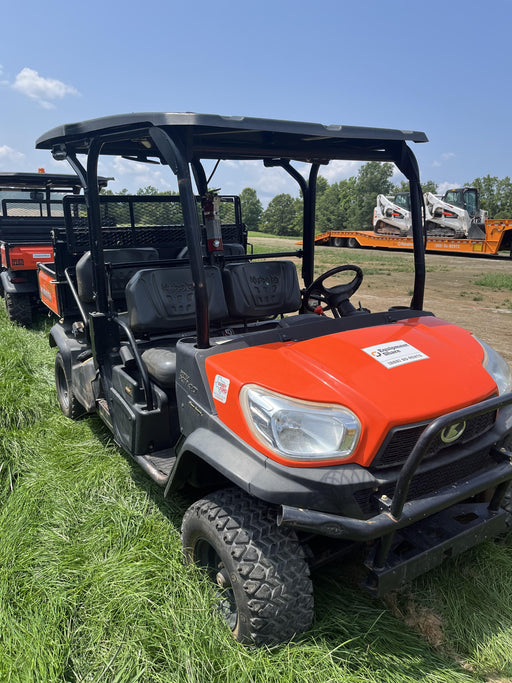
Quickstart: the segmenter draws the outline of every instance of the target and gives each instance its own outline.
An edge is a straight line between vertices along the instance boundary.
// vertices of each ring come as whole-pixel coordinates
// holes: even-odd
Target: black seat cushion
[[[125,263],[147,262],[158,260],[159,256],[158,251],[151,247],[140,248],[104,249],[104,262],[116,264]],[[76,269],[77,290],[80,301],[87,303],[93,302],[95,296],[93,278],[93,271],[91,253],[87,250],[77,262]],[[138,267],[129,267],[125,268],[116,268],[112,270],[111,279],[111,295],[114,300],[124,300],[126,284],[138,269]]]
[[[168,348],[149,348],[142,353],[142,359],[146,367],[151,378],[164,388],[170,388],[174,387],[176,374],[176,351]]]
[[[196,325],[195,302],[195,292],[190,267],[182,266],[139,270],[126,285],[126,296],[129,324],[135,334],[163,334],[170,332],[193,330]],[[205,266],[206,285],[208,296],[210,321],[219,321],[228,319],[228,313],[222,285],[222,280],[219,268],[212,266]]]
[[[295,266],[291,261],[252,261],[241,263],[227,264],[223,272],[224,289],[230,318],[235,319],[258,319],[299,310],[301,303],[301,297],[297,274]]]

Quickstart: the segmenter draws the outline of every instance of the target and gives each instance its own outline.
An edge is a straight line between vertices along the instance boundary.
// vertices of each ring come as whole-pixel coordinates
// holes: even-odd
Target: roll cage
[[[208,190],[203,160],[262,160],[265,166],[281,166],[299,185],[304,201],[303,222],[302,275],[306,287],[313,282],[316,184],[319,168],[333,160],[348,160],[393,162],[409,181],[414,249],[415,275],[411,309],[422,310],[425,277],[424,238],[421,214],[422,195],[417,161],[407,142],[426,142],[428,137],[422,132],[338,125],[325,126],[320,124],[253,118],[184,113],[142,113],[113,116],[60,126],[40,136],[36,142],[38,149],[50,149],[55,159],[68,161],[80,180],[86,192],[92,261],[98,312],[108,313],[108,295],[104,277],[105,265],[103,251],[98,184],[98,162],[100,155],[117,155],[139,162],[168,164],[177,178],[184,220],[189,261],[195,288],[197,343],[198,348],[209,348],[209,313],[199,224],[192,182],[193,177],[200,197],[204,197]],[[295,161],[309,163],[309,173],[306,178],[291,164]],[[78,154],[87,154],[85,166],[78,160]]]

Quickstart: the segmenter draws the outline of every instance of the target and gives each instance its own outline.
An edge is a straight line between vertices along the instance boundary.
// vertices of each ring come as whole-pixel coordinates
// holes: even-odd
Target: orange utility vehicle
[[[40,173],[0,173],[0,225],[1,289],[4,296],[7,313],[11,321],[28,326],[32,321],[33,313],[40,305],[38,293],[37,264],[54,261],[51,237],[51,230],[64,226],[62,198],[66,193],[79,193],[81,189],[80,180],[74,175]],[[102,178],[102,186],[106,185],[107,180]]]
[[[97,412],[119,445],[161,486],[165,497],[186,485],[189,496],[195,489],[196,499],[184,515],[181,532],[185,558],[203,567],[216,588],[221,613],[238,641],[276,643],[308,629],[314,612],[310,568],[348,553],[356,543],[366,548],[367,588],[379,596],[505,529],[507,514],[502,506],[512,477],[512,401],[510,369],[497,352],[469,332],[436,317],[423,308],[425,272],[420,180],[415,156],[407,143],[427,142],[421,132],[184,113],[145,113],[120,115],[57,127],[40,137],[36,147],[51,150],[55,159],[68,160],[86,190],[87,204],[66,212],[66,234],[55,243],[56,264],[40,266],[56,285],[60,319],[50,332],[50,344],[57,349],[55,372],[58,400],[67,417]],[[373,313],[350,302],[364,278],[358,265],[340,265],[318,277],[314,277],[315,189],[319,168],[333,159],[393,161],[410,184],[415,270],[411,304]],[[278,167],[297,181],[304,199],[303,249],[279,254],[248,254],[239,216],[225,221],[221,199],[209,190],[206,169],[220,160],[261,161],[261,170]],[[102,154],[167,165],[176,177],[180,197],[103,197],[98,194],[97,166]],[[300,284],[294,259],[301,259]]]

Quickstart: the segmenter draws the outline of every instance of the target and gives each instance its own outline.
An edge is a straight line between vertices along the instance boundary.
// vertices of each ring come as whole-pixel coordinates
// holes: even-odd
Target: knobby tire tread
[[[304,552],[293,530],[282,529],[277,526],[275,509],[263,502],[251,497],[241,490],[234,488],[218,491],[194,503],[185,514],[182,529],[182,536],[185,553],[190,535],[187,530],[189,526],[195,527],[197,519],[207,521],[214,536],[218,538],[229,553],[240,579],[246,602],[246,614],[239,608],[240,631],[234,635],[244,642],[250,641],[258,645],[282,642],[309,628],[313,614],[313,602],[312,587]]]

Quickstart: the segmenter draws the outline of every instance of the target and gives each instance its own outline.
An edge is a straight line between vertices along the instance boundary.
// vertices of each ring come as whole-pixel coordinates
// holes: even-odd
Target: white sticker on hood
[[[213,397],[222,403],[226,403],[227,398],[229,389],[230,381],[229,379],[225,378],[220,375],[216,375],[214,382],[213,392]]]
[[[388,369],[429,358],[428,356],[403,340],[398,340],[393,342],[389,342],[361,349],[366,353],[383,365]]]

